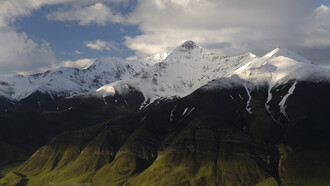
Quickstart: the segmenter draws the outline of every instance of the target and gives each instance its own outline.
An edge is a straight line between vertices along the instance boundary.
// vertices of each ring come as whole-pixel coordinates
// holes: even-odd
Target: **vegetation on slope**
[[[245,111],[248,98],[244,87],[238,87],[234,89],[208,90],[199,90],[187,97],[182,99],[161,103],[133,113],[111,119],[107,121],[91,127],[71,132],[66,132],[53,138],[50,142],[39,149],[24,163],[0,180],[0,185],[74,185],[78,184],[105,185],[259,185],[327,185],[330,181],[328,177],[330,161],[328,155],[330,132],[329,128],[330,98],[324,99],[320,102],[313,101],[314,96],[321,96],[318,90],[311,92],[311,98],[306,98],[302,92],[312,85],[302,83],[297,85],[296,96],[287,100],[287,112],[290,118],[282,123],[274,121],[271,114],[264,108],[266,89],[256,89],[251,92],[252,98],[250,104],[252,115]],[[323,94],[330,94],[330,88],[325,88],[320,85],[315,85],[314,89],[324,90]],[[275,108],[276,104],[272,103],[271,107]],[[309,103],[309,109],[304,105]]]

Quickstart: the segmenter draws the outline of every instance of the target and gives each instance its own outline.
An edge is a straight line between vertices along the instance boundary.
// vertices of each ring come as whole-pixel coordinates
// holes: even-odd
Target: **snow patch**
[[[186,116],[188,116],[195,108],[194,106],[187,114]]]
[[[297,83],[297,81],[295,81],[295,82],[288,91],[288,92],[282,99],[279,104],[280,108],[280,112],[288,119],[288,116],[285,110],[286,106],[285,104],[288,97],[293,94],[294,91]]]
[[[253,114],[254,113],[250,110],[253,108],[250,107],[251,97],[250,93],[251,91],[250,92],[245,82],[243,84],[247,93],[249,99],[248,100],[246,105],[246,109],[249,114]]]
[[[170,117],[170,124],[173,120],[173,115],[174,111],[177,107],[178,104],[176,104],[174,108],[171,110]]]
[[[230,96],[232,100],[235,100],[231,94]]]
[[[267,100],[265,104],[265,107],[268,113],[271,114],[270,107],[268,104],[271,100],[272,99],[272,95],[271,91],[274,85],[273,84],[269,84],[268,87],[268,92],[267,90],[268,93]]]
[[[110,84],[105,86],[104,86],[100,88],[95,91],[96,94],[101,96],[103,97],[110,96],[114,96],[116,92],[116,91],[113,86],[114,85]]]
[[[140,119],[140,123],[141,123],[148,117],[146,115]]]
[[[242,97],[239,93],[239,97],[241,98],[242,101],[244,99]]]
[[[187,111],[188,111],[189,107],[185,108],[185,109],[182,114],[181,116],[184,116]]]
[[[48,90],[47,92],[49,96],[50,96],[53,101],[54,99],[52,95]]]
[[[124,101],[127,106],[128,108],[129,106],[126,100],[124,100]]]
[[[70,110],[74,107],[69,107],[69,108],[62,110],[65,112]]]
[[[102,97],[103,100],[105,105],[107,105],[108,104],[105,99],[105,97]]]

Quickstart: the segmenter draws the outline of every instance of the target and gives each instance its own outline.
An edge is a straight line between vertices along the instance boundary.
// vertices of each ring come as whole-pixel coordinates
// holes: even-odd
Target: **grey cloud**
[[[105,25],[113,23],[137,25],[141,32],[138,36],[125,37],[125,44],[140,56],[150,55],[159,52],[169,52],[185,40],[192,40],[209,49],[214,50],[224,55],[238,55],[243,53],[250,52],[261,55],[277,47],[284,47],[295,51],[314,62],[321,64],[329,64],[330,54],[330,9],[326,6],[317,7],[313,0],[251,0],[247,1],[237,0],[136,0],[137,5],[130,13],[123,15],[116,10],[117,6],[128,4],[132,0],[7,0],[2,0],[0,4],[0,53],[0,68],[2,72],[30,70],[34,68],[41,68],[54,65],[55,58],[50,46],[45,42],[40,44],[32,40],[23,32],[19,33],[10,25],[19,17],[28,15],[46,5],[66,4],[65,8],[56,9],[48,15],[49,20],[60,21],[71,21],[80,25],[88,25],[92,24]]]
[[[190,39],[195,41],[205,47],[210,49],[215,50],[224,55],[238,55],[247,52],[252,52],[258,55],[262,55],[271,50],[278,47],[283,47],[301,51],[305,54],[310,56],[304,56],[317,63],[326,63],[326,59],[330,57],[330,52],[326,53],[330,46],[330,14],[327,6],[317,7],[313,0],[281,0],[277,1],[271,0],[251,0],[247,1],[237,0],[165,0],[140,0],[129,18],[130,22],[137,24],[143,34],[133,37],[126,37],[126,45],[131,49],[135,51],[137,55],[150,54],[163,51],[169,52],[181,42]],[[319,55],[311,55],[312,51],[316,52]]]
[[[44,68],[50,68],[57,63],[53,52],[49,44],[45,41],[40,42],[32,40],[26,33],[17,31],[12,24],[14,23],[17,18],[30,15],[35,11],[40,9],[41,7],[46,6],[62,4],[67,4],[65,5],[72,8],[83,7],[90,7],[90,13],[94,13],[93,8],[97,10],[101,9],[96,16],[93,17],[97,23],[103,24],[106,18],[113,18],[113,21],[120,19],[115,16],[111,17],[111,14],[103,12],[108,11],[107,6],[102,6],[102,3],[109,3],[115,6],[119,4],[127,3],[129,0],[97,0],[93,1],[89,0],[15,0],[1,0],[0,3],[0,73],[15,73],[25,71],[35,71]],[[87,24],[93,22],[93,18],[85,21],[80,21],[81,24]]]
[[[92,41],[86,41],[84,42],[85,46],[91,49],[101,51],[105,50],[109,51],[114,50],[119,51],[122,49],[118,49],[115,42],[109,41],[98,40],[94,40]]]
[[[18,33],[8,28],[6,29],[0,28],[0,73],[12,73],[22,71],[29,71],[42,68],[43,67],[50,66],[56,62],[54,54],[49,44],[44,41],[39,44],[32,40],[28,38],[28,36],[24,33]]]
[[[104,4],[100,3],[96,3],[86,7],[83,7],[77,6],[73,8],[69,9],[62,9],[51,13],[46,17],[50,20],[63,21],[73,21],[78,22],[79,25],[85,25],[96,24],[104,26],[108,24],[109,23],[124,23],[126,22],[126,18],[118,12],[114,12],[111,8]]]

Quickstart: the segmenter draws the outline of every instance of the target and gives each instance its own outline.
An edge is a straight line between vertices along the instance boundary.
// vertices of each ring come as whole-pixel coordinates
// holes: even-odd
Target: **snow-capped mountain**
[[[144,68],[148,67],[158,62],[156,58],[141,59],[129,61],[114,57],[107,57],[98,59],[91,65],[85,69],[81,69],[65,67],[61,67],[57,69],[48,71],[41,73],[26,76],[20,75],[5,77],[0,80],[0,96],[13,101],[19,101],[29,96],[34,93],[38,92],[49,95],[51,97],[67,96],[70,95],[95,90],[103,85],[107,84],[130,77]]]
[[[95,92],[96,95],[107,96],[116,93],[127,92],[126,89],[132,87],[141,92],[145,98],[146,102],[152,102],[156,99],[163,97],[174,96],[184,97],[209,82],[217,78],[230,75],[236,70],[252,60],[253,60],[257,57],[250,53],[239,56],[232,57],[224,56],[220,56],[215,53],[204,49],[197,45],[192,41],[187,41],[178,47],[163,61],[149,68],[144,69],[137,74],[135,76],[125,80],[116,82],[102,87]]]
[[[174,50],[165,60],[152,66],[153,59],[162,60],[160,55],[144,60],[127,61],[119,59],[99,60],[85,70],[63,68],[32,76],[16,76],[28,82],[16,81],[15,86],[7,82],[0,82],[2,94],[14,97],[27,90],[43,91],[50,96],[59,95],[59,89],[68,94],[73,90],[84,92],[97,86],[112,82],[94,91],[51,101],[47,104],[23,106],[0,115],[0,170],[13,162],[27,160],[5,176],[0,174],[0,185],[14,185],[18,183],[26,183],[32,185],[62,184],[119,185],[178,185],[182,184],[209,185],[307,185],[330,185],[329,172],[330,160],[327,149],[330,149],[330,117],[330,71],[314,64],[288,49],[278,48],[260,58],[250,53],[234,57],[220,56],[202,48],[191,41],[187,41]],[[164,178],[164,173],[173,173],[175,179]],[[34,94],[34,104],[41,99],[39,94]],[[6,108],[0,95],[0,108]],[[42,86],[28,87],[40,82]]]
[[[116,95],[124,95],[132,91],[139,92],[144,98],[141,108],[161,98],[176,97],[183,97],[188,95],[202,86],[211,87],[216,83],[206,85],[212,81],[221,78],[236,77],[247,82],[250,91],[255,86],[267,86],[268,90],[268,97],[265,106],[268,107],[268,104],[272,98],[272,89],[280,84],[294,80],[321,81],[330,81],[329,70],[323,68],[313,64],[303,57],[287,49],[282,48],[278,48],[259,58],[252,53],[248,53],[238,56],[231,57],[227,56],[221,56],[215,53],[202,48],[192,41],[186,41],[169,54],[157,54],[146,59],[128,60],[113,57],[109,57],[98,59],[86,69],[69,68],[63,67],[43,73],[26,76],[20,76],[8,77],[1,80],[0,85],[0,97],[7,99],[14,102],[21,100],[35,94],[34,104],[38,102],[39,93],[48,96],[48,100],[54,97],[69,96],[74,94],[85,93],[88,95],[105,97]],[[242,81],[228,83],[232,86],[235,84],[242,85]]]
[[[251,53],[233,57],[221,56],[202,48],[191,41],[186,41],[172,52],[164,61],[149,68],[144,69],[133,77],[106,85],[97,90],[92,94],[105,97],[110,95],[127,93],[129,89],[134,89],[142,93],[145,99],[145,103],[151,103],[155,100],[164,97],[182,97],[190,94],[197,89],[211,81],[219,78],[236,76],[243,80],[248,81],[252,86],[269,85],[269,93],[276,84],[282,82],[286,82],[293,79],[298,80],[320,81],[324,80],[329,81],[330,77],[329,72],[323,68],[313,64],[303,57],[290,50],[282,48],[278,48],[261,57],[258,57]],[[272,99],[270,94],[268,99]]]
[[[277,83],[283,82],[292,79],[314,81],[322,81],[325,77],[327,81],[329,77],[327,74],[329,72],[325,70],[321,67],[313,64],[309,61],[303,57],[287,49],[283,48],[277,48],[262,57],[251,61],[242,67],[236,70],[233,74],[237,74],[241,78],[255,83],[260,82],[267,82],[271,87]]]

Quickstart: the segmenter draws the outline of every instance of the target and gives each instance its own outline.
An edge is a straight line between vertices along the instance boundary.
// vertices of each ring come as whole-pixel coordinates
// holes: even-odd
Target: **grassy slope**
[[[284,129],[271,120],[270,116],[263,108],[264,100],[252,99],[251,104],[253,115],[245,115],[246,99],[243,90],[237,89],[229,94],[241,93],[244,99],[240,102],[232,103],[228,98],[228,92],[198,92],[184,99],[137,113],[128,117],[118,118],[93,127],[70,133],[66,133],[54,139],[53,142],[41,148],[26,162],[13,172],[8,173],[5,178],[0,180],[0,185],[14,185],[18,184],[39,185],[49,185],[53,184],[62,185],[88,184],[95,185],[259,185],[276,185],[280,178],[283,185],[325,185],[329,183],[329,167],[330,163],[326,143],[321,141],[329,139],[325,135],[330,133],[327,122],[328,107],[317,110],[309,116],[303,114],[309,110],[304,110],[299,99],[288,101],[288,105],[295,104],[295,110],[287,110],[292,119],[287,127],[285,135]],[[183,110],[188,107],[197,109],[188,116],[182,116]],[[169,124],[169,116],[176,104],[177,106],[173,113],[173,122]],[[230,110],[224,105],[231,105]],[[277,172],[279,166],[279,176]]]

